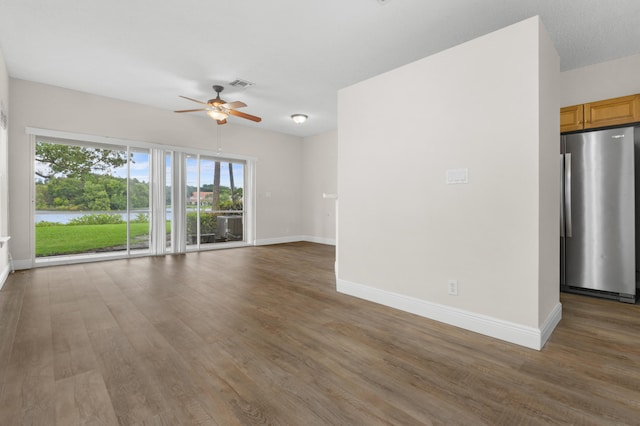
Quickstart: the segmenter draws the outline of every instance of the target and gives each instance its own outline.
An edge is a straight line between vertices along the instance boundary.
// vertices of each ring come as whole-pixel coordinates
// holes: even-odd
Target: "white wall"
[[[336,200],[330,197],[337,193],[337,131],[333,130],[316,136],[304,138],[303,159],[302,163],[303,169],[303,192],[302,196],[303,208],[303,227],[306,240],[328,244],[335,244],[336,232]],[[323,194],[327,194],[328,198],[323,198]]]
[[[560,106],[568,106],[640,93],[640,54],[605,62],[573,70],[562,72],[560,76]]]
[[[338,187],[340,207],[338,223],[338,290],[534,348],[540,348],[560,318],[558,271],[558,185],[541,186],[559,178],[557,148],[559,59],[535,17],[339,91]],[[458,168],[469,168],[469,184],[445,185],[445,171]],[[448,279],[459,280],[459,296],[447,295]]]
[[[538,271],[538,327],[543,331],[542,341],[546,341],[555,326],[549,321],[554,321],[556,312],[560,316],[559,293],[559,220],[559,192],[558,188],[560,180],[559,153],[559,108],[558,88],[560,80],[558,55],[545,29],[541,27],[539,33],[539,102],[538,106],[539,122],[539,156],[538,171],[539,203],[538,212],[539,216]]]
[[[16,266],[28,267],[33,252],[29,211],[31,203],[30,192],[33,180],[30,170],[31,157],[29,136],[25,132],[25,127],[32,127],[202,149],[215,151],[217,147],[217,124],[205,116],[178,114],[150,107],[27,81],[11,79],[10,94],[12,99],[9,138],[10,215],[11,247]],[[302,202],[302,161],[303,143],[302,138],[230,123],[220,128],[222,152],[257,156],[256,240],[258,244],[299,240],[303,238]]]
[[[8,217],[9,213],[8,204],[8,129],[3,129],[0,125],[0,236],[9,236],[8,223]],[[2,51],[0,51],[0,101],[5,114],[9,114],[9,79]],[[1,289],[10,271],[10,266],[8,258],[9,250],[9,245],[5,244],[0,250],[0,289]]]

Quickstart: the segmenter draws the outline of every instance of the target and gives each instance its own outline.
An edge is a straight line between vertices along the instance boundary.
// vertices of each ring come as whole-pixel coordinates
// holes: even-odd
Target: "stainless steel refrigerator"
[[[634,135],[638,144],[640,129],[627,127],[561,135],[562,166],[561,239],[561,290],[617,299],[625,302],[636,303],[636,192]]]

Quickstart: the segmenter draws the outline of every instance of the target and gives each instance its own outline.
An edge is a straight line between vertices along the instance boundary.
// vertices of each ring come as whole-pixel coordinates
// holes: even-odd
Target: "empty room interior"
[[[637,304],[640,261],[640,2],[630,0],[484,1],[329,0],[104,2],[0,1],[0,425],[440,425],[637,424],[640,412],[640,309]]]

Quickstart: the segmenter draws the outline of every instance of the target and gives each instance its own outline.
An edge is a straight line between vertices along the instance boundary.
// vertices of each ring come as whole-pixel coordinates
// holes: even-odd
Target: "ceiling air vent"
[[[245,80],[237,79],[230,83],[231,86],[241,88],[247,88],[255,85],[255,84]]]

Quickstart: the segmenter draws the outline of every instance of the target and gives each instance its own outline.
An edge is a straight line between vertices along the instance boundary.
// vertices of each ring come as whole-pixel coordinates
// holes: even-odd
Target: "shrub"
[[[120,215],[112,214],[90,214],[75,218],[69,221],[68,225],[97,225],[116,224],[120,224],[125,223]]]
[[[148,223],[149,221],[148,215],[145,213],[138,213],[135,218],[130,221],[132,223]]]
[[[210,234],[215,233],[216,229],[216,222],[217,213],[208,213],[200,212],[200,234]],[[197,212],[189,212],[186,217],[187,227],[187,235],[196,235],[197,229]]]

